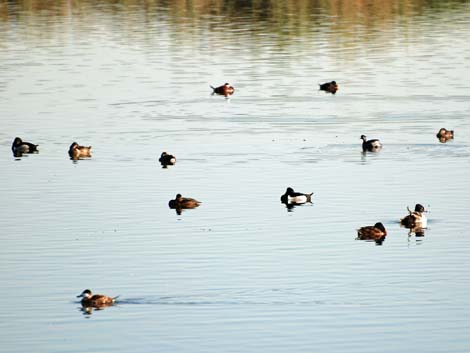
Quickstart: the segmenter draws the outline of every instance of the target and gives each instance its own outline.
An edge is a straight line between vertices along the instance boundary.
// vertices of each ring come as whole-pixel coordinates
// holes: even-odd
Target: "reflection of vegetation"
[[[196,40],[193,34],[197,34],[199,39],[206,37],[210,43],[210,36],[218,36],[217,43],[238,46],[240,41],[249,37],[255,44],[263,40],[260,36],[275,36],[274,41],[278,49],[313,42],[329,33],[331,38],[335,38],[335,45],[344,49],[356,50],[358,41],[369,41],[387,28],[394,28],[399,20],[400,28],[407,27],[407,21],[411,21],[415,16],[430,15],[440,19],[436,14],[465,6],[469,0],[279,0],[102,0],[98,2],[91,0],[20,0],[15,2],[0,0],[0,22],[21,22],[27,25],[30,36],[49,35],[39,27],[54,25],[66,18],[71,18],[73,25],[82,18],[87,18],[82,22],[90,30],[95,26],[102,26],[112,33],[117,32],[121,33],[120,40],[126,40],[127,33],[131,42],[137,30],[150,41],[161,30],[161,26],[169,25],[173,27],[170,34],[175,45]]]
[[[33,14],[40,14],[47,10],[48,15],[62,16],[71,14],[84,15],[88,12],[103,11],[109,11],[124,12],[130,9],[141,10],[154,14],[163,13],[173,20],[184,22],[199,20],[207,21],[209,15],[214,18],[221,17],[227,24],[240,21],[244,22],[261,23],[268,22],[276,25],[291,24],[307,24],[326,16],[335,21],[358,23],[382,22],[397,16],[411,16],[423,13],[427,8],[435,11],[444,10],[466,4],[467,0],[374,0],[268,0],[138,0],[101,0],[97,6],[95,1],[89,0],[56,1],[48,0],[26,0],[14,2],[0,0],[0,16],[4,21],[26,13]]]

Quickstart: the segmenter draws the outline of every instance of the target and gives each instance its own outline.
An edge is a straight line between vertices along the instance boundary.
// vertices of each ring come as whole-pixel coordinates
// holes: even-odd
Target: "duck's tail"
[[[308,202],[312,203],[311,198],[313,194],[313,192],[309,194],[306,194],[307,199],[307,203]]]
[[[117,302],[115,301],[121,296],[119,295],[112,298],[113,299],[113,303]]]

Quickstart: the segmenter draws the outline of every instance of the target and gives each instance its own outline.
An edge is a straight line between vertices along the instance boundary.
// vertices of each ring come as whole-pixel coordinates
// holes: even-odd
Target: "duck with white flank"
[[[308,202],[312,204],[311,197],[313,194],[313,192],[309,194],[299,193],[301,192],[296,192],[290,187],[289,186],[286,190],[285,194],[282,195],[280,199],[282,203],[287,204],[293,204],[298,205],[303,204]]]
[[[424,207],[420,204],[416,204],[415,207],[414,211],[411,211],[408,206],[407,209],[409,213],[409,214],[400,220],[400,224],[405,227],[410,229],[418,227],[421,228],[427,228],[427,218],[425,214],[426,211]]]
[[[169,154],[166,152],[162,152],[161,157],[160,155],[159,161],[163,166],[172,165],[173,165],[176,163],[176,159],[173,155]]]
[[[364,152],[369,151],[373,152],[376,151],[380,150],[382,147],[382,146],[381,142],[377,139],[367,140],[367,138],[365,135],[361,135],[360,139],[363,139],[362,148]]]
[[[13,153],[15,157],[20,157],[24,153],[37,153],[39,152],[37,148],[38,146],[39,145],[28,142],[23,141],[20,137],[16,137],[13,142],[11,148]]]

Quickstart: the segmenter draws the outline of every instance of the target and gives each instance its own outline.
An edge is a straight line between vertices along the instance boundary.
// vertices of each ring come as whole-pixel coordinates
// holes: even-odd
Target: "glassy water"
[[[469,187],[470,9],[469,1],[341,1],[146,1],[0,2],[0,297],[0,346],[4,352],[209,352],[466,352],[470,351],[468,297],[470,293]],[[399,221],[416,202],[428,208],[429,227],[419,238],[399,226]],[[75,296],[87,288],[119,298],[116,306],[84,313]],[[356,240],[356,228],[382,221],[389,232],[383,245]],[[301,192],[314,192],[313,203],[288,209],[278,201],[288,185]],[[40,153],[14,158],[10,149],[15,135],[39,145]],[[200,207],[177,214],[167,203],[178,193],[203,201]],[[92,146],[92,159],[71,161],[66,153],[72,141]],[[380,139],[385,147],[378,153],[362,153],[360,135]],[[219,85],[229,81],[237,90],[229,99],[211,95],[210,85]],[[163,169],[157,161],[162,150],[176,155],[176,165]],[[338,81],[340,90],[334,95],[318,91],[318,82]],[[441,144],[435,136],[441,126],[455,131],[455,139]]]

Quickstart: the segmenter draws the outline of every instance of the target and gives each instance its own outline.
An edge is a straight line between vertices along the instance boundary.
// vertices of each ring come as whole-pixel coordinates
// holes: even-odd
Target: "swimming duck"
[[[229,83],[225,83],[224,85],[217,87],[210,86],[213,90],[213,95],[214,93],[216,94],[223,95],[226,97],[233,94],[235,90],[233,86],[232,87]]]
[[[362,146],[364,152],[367,151],[376,151],[382,148],[382,145],[378,139],[367,140],[366,136],[365,135],[361,135],[360,139],[364,140],[363,141]]]
[[[12,151],[15,155],[17,154],[21,155],[23,153],[33,153],[38,152],[38,148],[37,150],[38,145],[28,142],[24,142],[20,137],[16,137],[13,142],[12,145]]]
[[[199,206],[201,202],[191,198],[187,198],[183,197],[182,196],[181,194],[177,194],[175,199],[169,201],[169,207],[173,209],[189,209],[194,208]]]
[[[166,153],[168,152],[162,152],[161,156],[160,157],[159,162],[163,165],[174,165],[176,162],[176,158],[172,155]]]
[[[381,222],[377,222],[374,226],[368,226],[362,227],[357,230],[358,235],[356,239],[363,240],[374,240],[377,244],[381,244],[384,240],[387,234],[387,232],[384,226]]]
[[[307,194],[296,192],[290,187],[289,186],[286,190],[285,194],[282,195],[280,199],[282,203],[287,204],[303,204],[309,202],[311,203],[311,197],[313,193]]]
[[[91,146],[80,146],[77,142],[73,142],[70,147],[68,152],[70,157],[75,160],[84,157],[91,157]]]
[[[426,212],[424,208],[421,204],[416,204],[413,212],[407,207],[409,214],[400,220],[400,224],[407,228],[417,228],[415,227],[423,228],[427,228],[427,218],[425,214],[424,213]]]
[[[336,92],[339,88],[336,82],[334,81],[330,81],[332,82],[322,83],[324,84],[319,84],[320,88],[320,90],[334,94],[336,93]]]
[[[91,307],[100,308],[113,305],[118,297],[109,297],[104,295],[98,294],[94,294],[93,296],[91,290],[87,289],[81,293],[81,294],[76,297],[78,298],[82,297],[81,304],[84,307]]]
[[[454,138],[454,131],[452,130],[448,130],[442,127],[436,135],[440,142],[445,143],[446,141]]]

